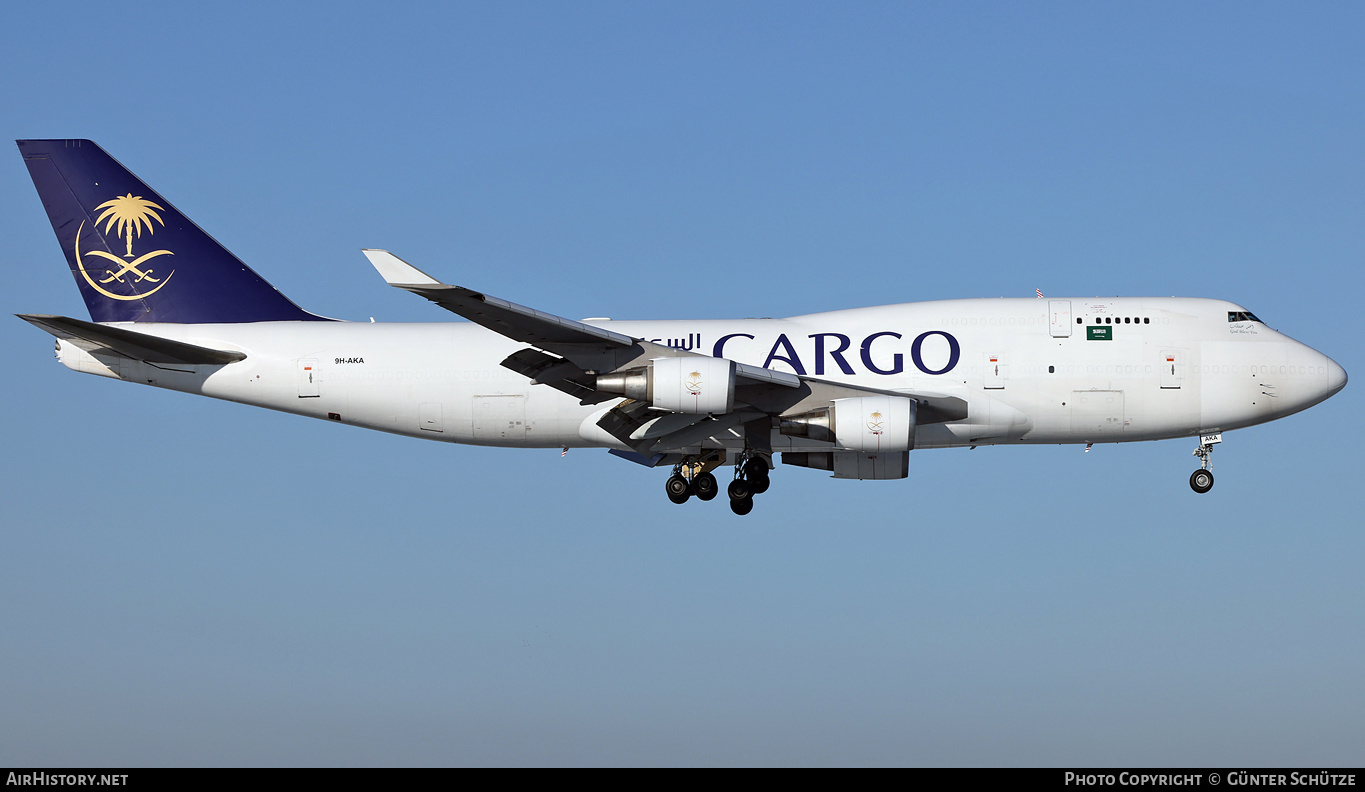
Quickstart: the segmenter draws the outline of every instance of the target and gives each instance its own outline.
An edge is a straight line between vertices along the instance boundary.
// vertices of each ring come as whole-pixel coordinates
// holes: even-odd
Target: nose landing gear
[[[1190,476],[1190,487],[1197,493],[1204,494],[1211,490],[1214,483],[1214,477],[1211,471],[1211,458],[1214,444],[1221,443],[1221,433],[1201,435],[1199,445],[1192,454],[1200,459],[1201,467]]]

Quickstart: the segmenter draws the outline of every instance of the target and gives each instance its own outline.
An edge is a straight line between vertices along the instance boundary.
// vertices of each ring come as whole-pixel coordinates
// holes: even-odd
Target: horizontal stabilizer
[[[111,351],[129,358],[150,363],[202,365],[226,364],[245,359],[246,355],[240,352],[213,349],[162,338],[147,334],[60,316],[46,315],[21,315],[17,316],[61,339],[68,340],[86,351],[104,350]]]

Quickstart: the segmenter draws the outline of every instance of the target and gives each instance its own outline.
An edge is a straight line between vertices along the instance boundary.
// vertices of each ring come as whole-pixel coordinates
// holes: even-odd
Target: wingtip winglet
[[[362,251],[383,278],[391,285],[397,286],[412,285],[443,285],[440,281],[423,272],[395,255],[385,250],[375,249],[363,249]]]

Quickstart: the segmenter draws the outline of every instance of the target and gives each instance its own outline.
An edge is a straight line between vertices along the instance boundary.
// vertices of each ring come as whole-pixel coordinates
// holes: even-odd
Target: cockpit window
[[[1228,323],[1241,322],[1261,322],[1253,313],[1242,311],[1228,311]]]

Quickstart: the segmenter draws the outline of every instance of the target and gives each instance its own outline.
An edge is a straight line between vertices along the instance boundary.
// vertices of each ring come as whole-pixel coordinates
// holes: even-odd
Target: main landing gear
[[[714,475],[708,472],[699,473],[690,480],[680,473],[676,472],[666,481],[666,492],[669,499],[676,504],[683,504],[693,495],[704,501],[708,501],[714,498],[719,490],[719,485]]]
[[[1192,454],[1200,459],[1201,467],[1190,476],[1190,486],[1197,493],[1203,494],[1211,490],[1214,483],[1214,477],[1211,471],[1211,458],[1214,444],[1221,443],[1221,433],[1200,436],[1200,444]]]
[[[738,515],[745,515],[753,510],[753,496],[767,491],[770,485],[769,471],[766,458],[760,455],[747,452],[741,455],[735,466],[735,477],[728,487],[727,492],[731,501],[730,505],[733,512]]]
[[[719,485],[717,479],[710,471],[723,463],[724,457],[720,455],[712,455],[707,459],[689,458],[675,465],[673,474],[666,482],[666,494],[674,504],[684,504],[693,494],[704,502],[714,499],[719,492]]]
[[[699,459],[694,457],[686,459],[674,467],[673,473],[666,482],[666,493],[670,501],[677,504],[684,504],[694,495],[704,501],[712,500],[719,492],[718,481],[711,471],[724,462],[724,454],[713,454],[707,458]],[[736,463],[734,478],[727,489],[732,511],[740,515],[748,514],[753,509],[753,496],[767,491],[770,485],[768,461],[765,456],[752,452],[745,452],[740,455]]]

